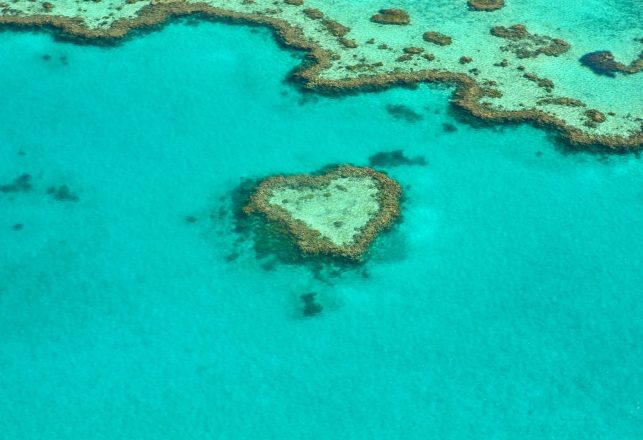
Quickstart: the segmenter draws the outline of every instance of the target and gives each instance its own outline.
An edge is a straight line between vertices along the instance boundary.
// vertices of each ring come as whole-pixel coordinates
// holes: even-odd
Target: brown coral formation
[[[356,41],[352,39],[348,39],[344,37],[342,37],[338,39],[339,43],[343,46],[350,49],[354,49],[358,47],[358,45]]]
[[[639,57],[628,65],[618,62],[610,51],[597,51],[583,55],[580,59],[581,64],[590,68],[594,73],[611,77],[615,77],[615,73],[630,74],[634,74],[643,70],[643,51],[639,56]]]
[[[381,9],[378,13],[372,16],[370,20],[376,23],[388,25],[406,25],[410,24],[410,19],[409,14],[405,11],[401,9]]]
[[[423,53],[424,51],[424,49],[423,48],[413,47],[405,47],[403,50],[405,53],[414,55]]]
[[[322,23],[327,30],[334,36],[339,38],[343,37],[350,32],[350,28],[347,27],[336,21],[328,19],[323,19]]]
[[[306,16],[312,19],[321,19],[325,16],[324,15],[319,9],[313,8],[307,8],[303,10],[303,11]]]
[[[468,0],[468,5],[471,10],[480,11],[484,11],[488,12],[497,10],[502,8],[505,4],[504,0]]]
[[[530,35],[525,25],[521,24],[516,24],[508,27],[500,26],[495,26],[491,28],[490,33],[497,37],[506,39],[516,41],[526,38]]]
[[[543,98],[537,101],[537,105],[557,105],[571,107],[584,107],[587,105],[581,101],[577,99],[565,97],[549,98]]]
[[[317,255],[324,254],[356,260],[360,260],[370,244],[382,230],[389,228],[400,214],[400,204],[401,188],[399,184],[384,174],[369,168],[344,165],[318,176],[312,175],[278,176],[270,177],[262,181],[257,187],[244,211],[247,215],[261,214],[269,221],[283,225],[295,240],[299,248],[303,253]],[[295,188],[324,188],[336,179],[341,177],[372,178],[377,188],[377,201],[379,209],[355,236],[351,242],[340,246],[335,244],[310,227],[300,220],[295,219],[291,214],[280,206],[269,203],[273,190],[286,187]]]
[[[452,38],[449,36],[438,32],[432,31],[423,33],[423,39],[427,42],[429,42],[440,46],[444,46],[452,44]]]
[[[522,24],[516,24],[508,27],[500,26],[495,26],[491,28],[490,33],[494,36],[508,40],[510,42],[500,50],[513,52],[517,58],[534,58],[542,54],[548,56],[558,56],[566,52],[571,48],[570,44],[561,39],[529,33],[526,27]]]
[[[532,73],[526,73],[522,76],[530,81],[534,82],[540,87],[544,89],[548,92],[550,93],[553,89],[554,88],[554,84],[551,80],[544,78],[539,77],[536,75]]]
[[[261,14],[241,13],[213,7],[203,3],[191,3],[182,2],[149,5],[140,10],[136,18],[118,20],[107,28],[88,28],[82,21],[73,18],[51,15],[25,16],[0,16],[0,27],[5,26],[36,28],[56,28],[60,37],[93,44],[113,44],[135,29],[153,28],[173,17],[197,15],[229,22],[265,25],[274,29],[276,38],[283,44],[309,52],[308,62],[292,73],[291,79],[304,88],[327,94],[341,94],[346,92],[379,90],[398,85],[409,85],[425,82],[449,83],[457,86],[451,101],[455,107],[477,118],[493,122],[526,122],[538,126],[554,128],[572,145],[590,148],[600,147],[612,151],[622,151],[640,148],[643,144],[643,131],[622,135],[600,135],[592,134],[568,124],[565,120],[536,109],[527,109],[518,111],[494,109],[480,105],[481,88],[473,78],[465,74],[445,71],[425,70],[414,72],[398,72],[334,80],[322,79],[319,73],[331,66],[334,54],[305,38],[301,30],[285,21]],[[433,58],[432,54],[422,54],[428,59]],[[381,49],[389,47],[381,43]]]
[[[591,109],[589,110],[588,110],[584,113],[590,121],[596,123],[600,123],[605,122],[606,118],[606,116],[601,112],[595,109]]]

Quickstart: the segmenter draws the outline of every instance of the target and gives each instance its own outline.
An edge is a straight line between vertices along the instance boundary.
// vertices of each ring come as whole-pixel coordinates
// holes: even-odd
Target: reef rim
[[[267,220],[285,225],[290,234],[295,238],[298,246],[303,253],[315,255],[325,254],[360,261],[371,243],[380,232],[390,227],[400,215],[400,201],[402,190],[398,183],[381,172],[368,167],[357,167],[350,165],[341,165],[326,171],[322,175],[306,174],[300,174],[287,176],[281,175],[274,176],[263,179],[257,186],[244,210],[247,215],[263,214]],[[368,221],[353,237],[352,241],[346,244],[337,245],[303,222],[293,217],[291,213],[282,207],[269,202],[270,196],[275,189],[286,187],[294,188],[309,187],[322,188],[338,178],[344,177],[370,177],[377,187],[377,198],[378,210]]]

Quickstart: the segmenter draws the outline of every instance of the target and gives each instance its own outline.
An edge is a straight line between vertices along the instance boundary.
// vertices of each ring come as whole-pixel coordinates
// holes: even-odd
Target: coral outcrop
[[[488,12],[497,10],[502,8],[506,5],[504,0],[468,0],[467,4],[471,10],[480,11],[484,11]]]
[[[399,184],[385,175],[371,168],[349,166],[338,167],[319,175],[273,176],[260,182],[244,210],[247,215],[261,214],[270,222],[274,222],[284,226],[302,252],[308,254],[324,254],[358,260],[363,256],[370,244],[381,231],[391,226],[394,220],[399,216],[401,189]]]
[[[496,37],[507,39],[509,43],[501,48],[501,50],[513,52],[517,58],[534,58],[542,54],[548,56],[558,56],[568,51],[571,47],[569,43],[559,38],[555,38],[529,33],[525,25],[521,24],[516,24],[508,27],[500,26],[494,26],[489,32]]]
[[[618,62],[610,51],[597,51],[588,53],[582,56],[580,60],[581,64],[588,67],[597,74],[611,77],[615,77],[615,73],[630,74],[634,74],[643,70],[643,51],[639,55],[637,59],[633,61],[628,65]]]
[[[401,9],[381,9],[379,12],[371,17],[371,21],[381,24],[390,25],[406,25],[410,24],[410,18],[409,14],[405,11]]]

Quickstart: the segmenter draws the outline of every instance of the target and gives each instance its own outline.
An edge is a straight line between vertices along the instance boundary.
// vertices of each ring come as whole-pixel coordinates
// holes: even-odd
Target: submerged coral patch
[[[505,0],[468,0],[467,4],[471,10],[480,11],[494,11],[502,8],[505,4]]]
[[[244,211],[247,215],[262,214],[268,222],[283,226],[289,235],[294,238],[299,249],[305,254],[325,254],[359,260],[380,231],[390,227],[399,214],[399,203],[401,188],[396,182],[385,175],[370,168],[362,168],[350,166],[340,166],[320,175],[275,176],[263,180],[257,187]]]
[[[401,9],[381,9],[379,12],[371,17],[371,21],[381,24],[390,25],[406,25],[410,24],[410,18],[409,14],[405,11]]]
[[[24,173],[17,177],[10,183],[0,185],[0,193],[25,193],[30,191],[34,188],[30,180],[32,179],[30,174]]]
[[[428,31],[423,34],[423,39],[428,42],[441,46],[446,46],[452,44],[452,38],[449,36],[438,32],[432,31]]]
[[[309,293],[303,294],[299,297],[301,298],[303,304],[303,308],[302,313],[304,317],[311,317],[315,316],[319,314],[323,311],[323,307],[316,299],[317,295],[314,291]]]
[[[402,150],[396,150],[377,153],[369,157],[369,166],[374,167],[384,167],[411,166],[426,166],[428,162],[423,156],[418,156],[411,158],[407,157]]]
[[[553,98],[547,97],[549,98],[543,98],[538,101],[536,105],[555,105],[571,107],[585,107],[586,105],[581,101],[576,99],[565,97],[561,97]]]
[[[385,107],[387,111],[393,118],[407,121],[412,123],[417,122],[423,119],[422,115],[416,112],[411,108],[405,105],[401,104],[390,104]]]
[[[501,50],[506,51],[513,52],[517,58],[534,58],[541,54],[549,56],[558,56],[568,51],[571,47],[569,43],[559,38],[555,38],[529,33],[525,25],[521,24],[516,24],[508,27],[498,26],[491,28],[490,33],[496,37],[503,38],[510,42],[506,45],[501,47]]]
[[[47,192],[54,200],[59,201],[76,202],[80,200],[77,194],[73,193],[67,185],[61,185],[59,186],[52,186],[48,188]]]
[[[615,73],[630,74],[634,74],[643,70],[643,52],[640,53],[637,59],[633,61],[628,65],[618,62],[610,51],[598,51],[585,54],[580,59],[581,64],[591,69],[594,73],[611,77],[615,77]]]

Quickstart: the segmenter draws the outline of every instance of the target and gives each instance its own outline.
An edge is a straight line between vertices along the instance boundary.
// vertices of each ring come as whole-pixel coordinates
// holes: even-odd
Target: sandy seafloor
[[[268,31],[208,23],[196,27],[178,23],[110,49],[54,42],[49,34],[0,33],[0,184],[7,184],[23,172],[32,174],[33,192],[0,196],[0,430],[2,439],[496,439],[641,439],[643,434],[643,164],[635,155],[603,157],[589,154],[563,154],[544,131],[525,126],[477,129],[459,122],[448,111],[449,89],[425,87],[332,99],[303,97],[283,80],[300,57],[276,47]],[[207,217],[242,178],[314,170],[335,161],[366,165],[371,154],[397,149],[426,157],[429,165],[389,168],[390,174],[406,188],[402,223],[376,241],[366,267],[370,277],[350,271],[325,283],[316,280],[306,268],[279,265],[267,271],[248,249],[232,262],[226,261],[238,237],[226,222]],[[319,317],[301,320],[299,294],[315,290],[325,308]],[[392,117],[385,109],[388,104],[406,104],[423,117],[414,123]],[[78,202],[56,202],[45,189],[64,183],[80,197]],[[445,132],[442,123],[455,124],[457,132]],[[195,224],[184,221],[187,214],[198,218]]]

